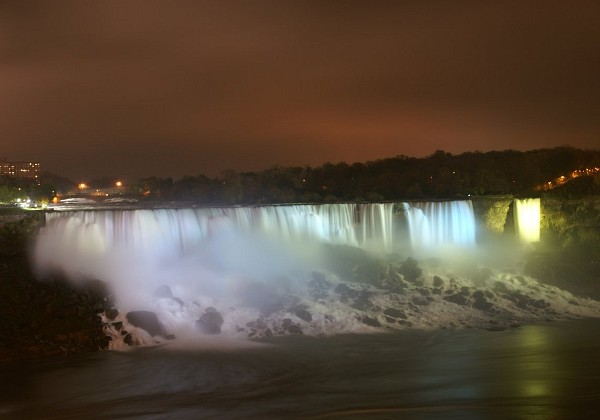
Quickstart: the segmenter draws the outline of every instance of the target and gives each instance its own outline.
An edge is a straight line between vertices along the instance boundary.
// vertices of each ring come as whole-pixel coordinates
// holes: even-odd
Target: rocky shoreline
[[[0,361],[6,361],[54,356],[93,351],[107,348],[108,340],[102,330],[101,318],[97,315],[110,307],[108,300],[98,288],[99,284],[91,284],[84,288],[74,288],[63,279],[56,277],[42,281],[35,280],[26,253],[19,253],[14,255],[0,255],[0,330]]]

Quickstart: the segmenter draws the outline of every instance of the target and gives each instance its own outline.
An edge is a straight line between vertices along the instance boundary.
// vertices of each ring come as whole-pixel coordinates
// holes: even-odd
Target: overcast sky
[[[0,155],[12,160],[38,160],[46,170],[80,180],[106,175],[134,178],[149,176],[217,175],[221,170],[260,170],[275,165],[320,165],[325,162],[373,160],[402,154],[421,158],[441,148],[452,153],[511,149],[526,150],[567,144],[578,147],[600,149],[600,1],[445,1],[325,1],[230,1],[149,1],[54,1],[0,0]]]

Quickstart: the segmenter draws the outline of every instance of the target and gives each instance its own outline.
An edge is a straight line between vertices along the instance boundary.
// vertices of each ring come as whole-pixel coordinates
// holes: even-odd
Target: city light
[[[540,185],[534,188],[536,190],[545,190],[545,191],[553,189],[568,182],[573,179],[577,178],[577,177],[586,175],[589,176],[593,175],[600,174],[600,167],[591,167],[593,168],[588,168],[576,170],[572,172],[568,176],[562,175],[559,177],[552,181],[549,181],[542,185]]]

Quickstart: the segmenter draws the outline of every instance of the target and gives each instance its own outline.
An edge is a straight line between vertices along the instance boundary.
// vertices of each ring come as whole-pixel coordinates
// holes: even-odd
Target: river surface
[[[486,419],[490,418],[555,419],[577,419],[600,418],[600,320],[580,320],[523,326],[503,331],[474,330],[400,331],[387,334],[345,335],[330,337],[295,336],[272,338],[252,347],[223,349],[200,348],[183,350],[166,347],[140,348],[125,352],[116,351],[0,366],[0,419],[124,419],[281,419],[285,418],[334,419],[396,418],[411,419]]]

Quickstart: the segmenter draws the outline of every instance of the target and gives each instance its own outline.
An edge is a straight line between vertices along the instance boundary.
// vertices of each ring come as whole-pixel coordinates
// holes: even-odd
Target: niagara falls
[[[600,417],[600,62],[600,1],[468,1],[118,0],[0,1],[0,420],[145,419],[291,420],[378,419],[595,419]]]

